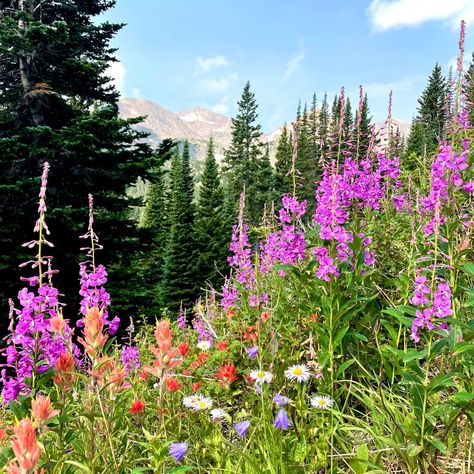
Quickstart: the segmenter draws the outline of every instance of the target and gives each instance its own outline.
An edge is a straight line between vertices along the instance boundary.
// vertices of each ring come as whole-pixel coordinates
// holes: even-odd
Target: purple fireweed
[[[108,326],[108,333],[113,336],[117,331],[121,320],[116,316],[111,320],[109,320],[108,308],[111,303],[110,295],[106,290],[104,286],[107,282],[107,272],[104,266],[100,264],[96,266],[95,255],[95,251],[102,249],[98,237],[93,228],[94,218],[93,197],[89,193],[89,216],[88,229],[85,234],[79,237],[90,240],[90,247],[81,248],[81,250],[88,250],[86,255],[89,259],[79,264],[79,270],[81,281],[81,285],[79,293],[82,298],[80,305],[80,313],[85,316],[89,308],[97,307],[102,313],[102,319],[105,326]],[[77,323],[77,327],[83,327],[84,323],[81,318]]]
[[[414,290],[414,295],[411,299],[412,304],[419,306],[424,306],[424,308],[416,310],[415,318],[412,324],[412,332],[411,337],[414,342],[420,342],[420,330],[448,330],[450,326],[445,322],[439,321],[453,314],[451,296],[451,290],[448,282],[442,281],[438,283],[432,295],[430,289],[426,284],[426,277],[422,275],[415,279]],[[429,300],[428,296],[432,297]]]
[[[140,367],[140,355],[138,347],[134,346],[126,346],[122,349],[121,356],[122,364],[128,374],[133,371]]]
[[[29,394],[36,375],[41,374],[52,368],[63,351],[73,352],[77,356],[77,347],[72,344],[71,337],[72,331],[66,321],[62,319],[59,300],[59,292],[52,284],[52,275],[57,272],[51,269],[52,257],[42,255],[43,245],[52,246],[50,242],[45,239],[44,234],[50,234],[45,220],[46,206],[46,196],[49,166],[46,161],[43,168],[38,209],[39,217],[34,226],[34,232],[38,233],[38,239],[24,244],[29,248],[38,247],[38,252],[35,259],[21,265],[21,267],[29,266],[38,271],[38,276],[22,278],[23,281],[28,281],[30,288],[24,288],[17,293],[21,309],[13,309],[13,313],[17,316],[16,325],[13,319],[10,326],[11,334],[7,337],[6,364],[1,366],[8,368],[9,376],[5,368],[0,372],[3,386],[2,394],[4,402],[8,404],[20,394]],[[60,331],[55,331],[55,325],[51,323],[59,318],[62,322]],[[37,291],[32,290],[38,285]],[[47,279],[48,283],[43,282]]]
[[[282,199],[283,208],[279,210],[279,215],[281,230],[270,233],[267,237],[265,241],[260,244],[261,253],[260,258],[260,266],[259,270],[263,273],[270,271],[275,264],[286,264],[293,265],[305,258],[307,244],[302,231],[296,229],[295,223],[305,214],[307,205],[306,201],[299,202],[295,197],[285,194]],[[283,276],[285,271],[278,273]]]

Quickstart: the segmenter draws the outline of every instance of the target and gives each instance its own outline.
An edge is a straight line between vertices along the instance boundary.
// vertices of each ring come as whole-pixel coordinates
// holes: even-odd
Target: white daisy
[[[210,415],[213,421],[218,421],[222,420],[226,418],[226,413],[223,409],[219,408],[215,408],[210,411]]]
[[[287,379],[291,380],[295,380],[298,382],[304,382],[310,379],[310,369],[304,364],[299,365],[295,365],[290,367],[285,371],[285,375]]]
[[[273,377],[272,373],[260,370],[252,370],[250,373],[250,378],[256,382],[258,384],[265,383],[269,383],[271,382]]]
[[[196,411],[198,411],[210,409],[212,407],[213,401],[212,399],[205,397],[200,397],[200,399],[191,407]]]
[[[316,408],[320,409],[324,409],[331,408],[334,404],[334,400],[332,399],[328,396],[321,395],[317,395],[313,397],[312,397],[310,401],[311,405],[312,405]]]
[[[211,343],[210,342],[206,340],[201,340],[203,341],[198,342],[197,346],[199,350],[205,351],[209,349],[211,347]]]
[[[183,401],[183,405],[188,408],[194,408],[195,405],[199,402],[202,397],[201,395],[194,395],[190,396],[184,397]]]

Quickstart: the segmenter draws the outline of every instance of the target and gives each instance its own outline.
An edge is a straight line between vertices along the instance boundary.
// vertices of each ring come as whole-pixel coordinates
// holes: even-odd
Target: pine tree
[[[319,178],[320,171],[319,160],[319,156],[314,146],[314,135],[312,114],[307,111],[307,105],[305,104],[304,110],[300,120],[297,124],[297,130],[298,136],[296,160],[296,177],[297,185],[296,194],[299,199],[307,201],[310,213],[314,202],[315,183]]]
[[[411,155],[415,155],[419,157],[424,156],[426,152],[426,143],[425,128],[421,122],[413,118],[410,128],[410,130],[406,145],[404,156],[409,160],[415,162],[409,158]]]
[[[63,0],[53,1],[25,0],[1,2],[0,33],[0,82],[2,90],[0,97],[0,242],[2,249],[0,260],[0,275],[3,283],[0,298],[2,303],[18,289],[18,264],[25,258],[18,250],[21,243],[32,238],[32,224],[36,219],[36,203],[42,164],[48,160],[51,166],[48,194],[48,222],[54,243],[54,265],[62,273],[56,282],[68,303],[65,312],[72,319],[77,313],[78,295],[77,262],[84,257],[80,253],[81,242],[78,237],[83,231],[87,221],[87,193],[94,193],[97,232],[105,249],[100,256],[101,262],[107,265],[110,276],[108,287],[114,301],[114,309],[133,310],[139,295],[131,295],[127,274],[133,266],[133,259],[141,246],[135,223],[129,217],[130,206],[140,206],[140,201],[127,196],[126,191],[140,176],[146,179],[152,162],[152,153],[148,144],[140,140],[147,135],[132,128],[140,119],[127,120],[119,119],[117,101],[119,95],[105,73],[109,64],[116,60],[109,43],[123,25],[97,22],[97,17],[112,7],[115,2],[100,0]]]
[[[175,144],[171,139],[165,139],[160,145],[157,151],[157,161],[149,178],[150,182],[148,190],[145,209],[142,217],[141,230],[144,235],[144,240],[150,244],[144,250],[144,254],[140,260],[137,270],[142,282],[141,296],[143,301],[142,308],[152,314],[157,314],[160,308],[160,291],[163,274],[164,257],[170,227],[169,214],[168,185],[166,163],[172,158]]]
[[[463,88],[463,94],[465,102],[469,108],[469,120],[472,126],[474,123],[474,52],[472,55],[471,62],[466,72],[464,77]]]
[[[329,125],[330,121],[329,110],[329,105],[327,99],[327,94],[325,93],[321,106],[321,109],[319,115],[319,127],[318,131],[319,137],[319,153],[320,161],[323,162],[328,159],[329,149]]]
[[[268,212],[272,204],[274,193],[274,171],[270,161],[270,153],[269,146],[267,143],[264,147],[265,151],[263,155],[257,163],[257,169],[255,175],[254,187],[248,189],[251,194],[252,198],[255,202],[255,208],[257,212],[254,218],[254,222],[261,218],[262,215],[265,210]]]
[[[230,191],[232,193],[236,208],[239,200],[240,194],[245,186],[247,191],[246,195],[247,197],[246,208],[252,223],[256,222],[255,218],[258,214],[258,210],[255,206],[255,202],[251,198],[251,190],[254,185],[255,175],[258,167],[257,163],[261,154],[260,150],[261,146],[261,126],[255,122],[258,118],[257,105],[254,94],[250,89],[250,82],[247,82],[244,87],[241,99],[237,102],[238,110],[236,117],[232,118],[232,141],[230,147],[225,152],[224,164]]]
[[[185,309],[191,307],[198,294],[198,290],[196,278],[196,257],[197,259],[195,231],[194,183],[190,164],[189,145],[186,140],[181,155],[176,153],[172,159],[171,178],[170,228],[164,259],[163,277],[160,294],[162,305],[176,312],[182,304]]]
[[[196,239],[198,248],[197,273],[201,288],[210,283],[214,289],[222,286],[222,281],[228,270],[227,256],[229,243],[231,239],[231,234],[224,206],[224,193],[220,180],[218,167],[215,157],[212,137],[209,142],[199,193],[196,215]]]
[[[444,139],[444,133],[446,114],[446,81],[442,74],[441,68],[437,63],[431,73],[428,79],[428,83],[420,98],[418,100],[419,105],[418,110],[417,121],[424,127],[424,136],[427,152],[430,153],[437,149],[439,140]]]
[[[359,111],[356,112],[356,116],[355,121],[359,128],[355,131],[356,135],[355,139],[356,149],[356,153],[357,157],[362,158],[366,157],[367,155],[371,138],[372,126],[372,118],[369,110],[367,94],[365,94],[363,99],[362,106],[360,112],[360,121],[358,120],[358,116]]]
[[[344,117],[342,131],[342,136],[341,151],[346,151],[352,148],[352,138],[353,120],[351,103],[348,97],[345,104]]]
[[[275,161],[275,176],[274,185],[275,191],[274,202],[279,203],[283,195],[287,193],[291,194],[293,191],[293,178],[291,173],[292,153],[292,135],[288,132],[287,125],[285,124],[277,145]]]

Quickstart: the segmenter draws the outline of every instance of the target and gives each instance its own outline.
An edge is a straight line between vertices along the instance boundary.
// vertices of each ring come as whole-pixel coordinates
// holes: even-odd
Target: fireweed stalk
[[[80,250],[87,250],[86,254],[87,260],[80,263],[80,267],[81,287],[79,292],[82,297],[80,305],[80,313],[85,316],[88,309],[96,307],[100,310],[104,324],[108,329],[109,335],[114,335],[117,331],[120,321],[117,316],[111,320],[108,319],[108,308],[111,303],[110,295],[106,290],[104,286],[107,281],[107,273],[105,267],[101,264],[96,267],[96,258],[95,254],[96,250],[102,249],[98,237],[93,228],[94,220],[93,195],[89,194],[89,216],[88,231],[79,238],[90,239],[90,247],[84,247]],[[76,325],[83,328],[84,322],[81,318]]]
[[[461,24],[457,65],[456,95],[452,121],[448,129],[448,139],[440,143],[437,155],[433,158],[429,194],[422,199],[419,212],[423,227],[429,258],[420,260],[429,262],[429,266],[419,270],[415,276],[413,286],[414,290],[410,301],[413,306],[417,307],[415,318],[412,324],[412,340],[421,345],[425,344],[426,360],[424,371],[420,435],[419,443],[423,449],[428,445],[426,415],[429,408],[429,389],[432,363],[436,354],[432,352],[435,338],[434,330],[438,333],[456,331],[456,327],[450,328],[444,319],[449,317],[456,318],[456,304],[460,304],[458,298],[453,298],[452,293],[456,293],[457,270],[456,265],[457,248],[455,228],[462,229],[473,227],[472,204],[469,210],[469,196],[474,190],[474,181],[467,181],[470,175],[468,160],[470,144],[466,131],[471,128],[468,114],[469,106],[462,94],[464,41],[465,25],[464,20]],[[422,341],[420,331],[427,334]],[[468,201],[466,209],[462,203]]]
[[[7,340],[6,361],[1,372],[3,387],[2,394],[4,402],[8,404],[20,394],[25,395],[35,391],[39,374],[43,374],[52,368],[63,352],[68,352],[78,356],[78,348],[70,342],[72,332],[67,320],[62,319],[58,290],[52,286],[51,276],[58,271],[51,269],[52,257],[43,254],[45,246],[54,246],[44,236],[50,234],[45,220],[46,210],[46,198],[49,164],[45,161],[42,175],[38,209],[39,217],[34,226],[34,232],[38,233],[38,238],[22,245],[29,248],[38,247],[36,259],[22,263],[20,267],[30,267],[38,271],[37,275],[29,277],[22,277],[22,281],[27,281],[32,288],[37,287],[36,293],[25,286],[18,294],[18,298],[21,308],[13,310],[17,317],[16,325],[12,322],[10,335]]]

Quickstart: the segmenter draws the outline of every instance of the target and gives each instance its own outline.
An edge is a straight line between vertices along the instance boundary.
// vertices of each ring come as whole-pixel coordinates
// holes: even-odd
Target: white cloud
[[[225,115],[227,114],[229,110],[229,104],[228,106],[229,99],[228,95],[221,98],[221,99],[218,103],[210,107],[210,110],[216,113],[223,114],[221,115]]]
[[[439,20],[446,20],[455,28],[459,27],[460,20],[463,19],[467,22],[474,21],[474,4],[472,0],[372,0],[367,10],[373,29],[378,32],[405,26],[411,27],[419,25],[428,21]]]
[[[203,58],[199,55],[196,59],[196,68],[195,75],[209,71],[212,68],[223,66],[227,66],[230,64],[226,57],[222,55],[212,57],[208,58]]]
[[[409,76],[400,80],[382,83],[383,82],[373,83],[369,84],[364,87],[364,91],[368,94],[369,99],[372,98],[383,97],[387,97],[387,102],[389,93],[392,90],[395,96],[399,93],[404,93],[409,92],[414,90],[417,85],[421,82],[426,81],[426,77],[423,75],[412,75],[414,76]]]
[[[225,93],[238,79],[238,75],[235,73],[233,73],[221,78],[215,79],[204,79],[200,81],[199,86],[202,92],[209,93]]]
[[[119,92],[123,93],[124,89],[125,79],[126,73],[126,69],[120,61],[120,58],[117,58],[117,62],[111,63],[105,72],[105,75],[111,78],[115,86]]]
[[[305,52],[304,50],[300,50],[297,54],[292,57],[287,63],[282,77],[282,82],[286,82],[288,79],[292,77],[305,57]]]

